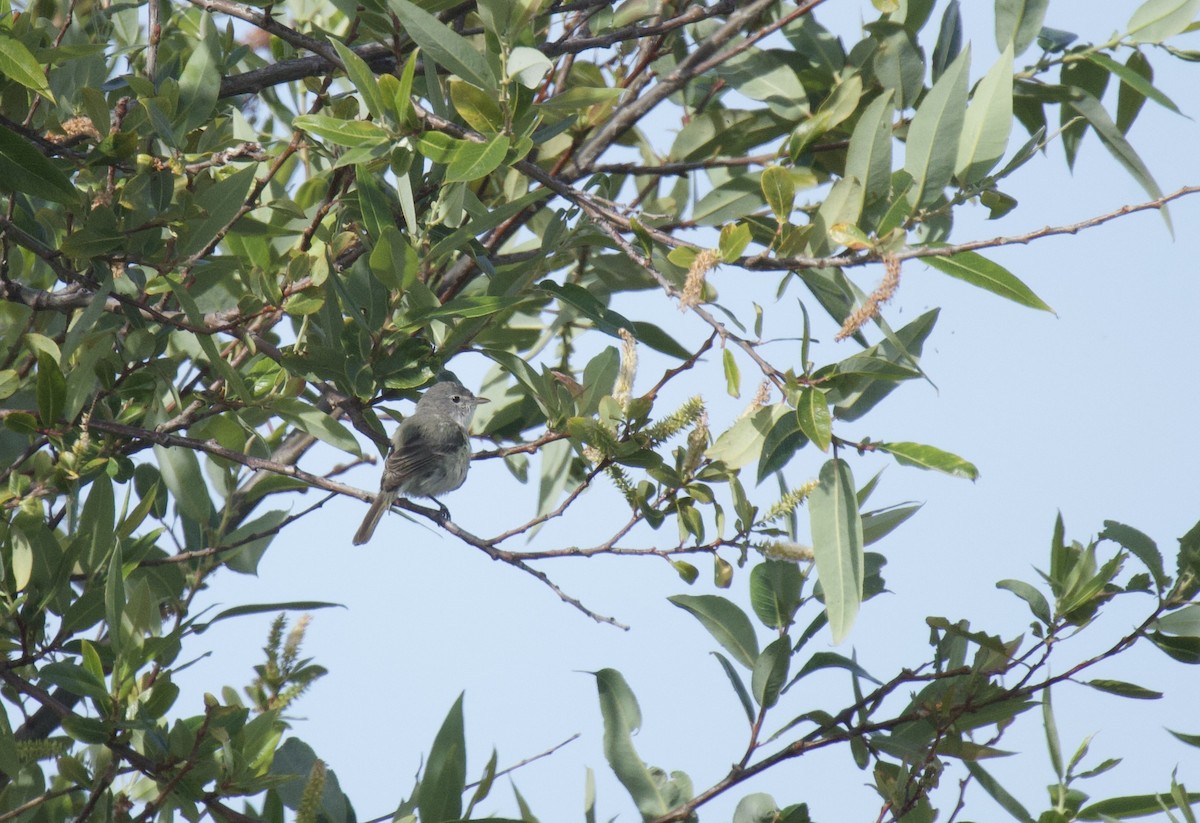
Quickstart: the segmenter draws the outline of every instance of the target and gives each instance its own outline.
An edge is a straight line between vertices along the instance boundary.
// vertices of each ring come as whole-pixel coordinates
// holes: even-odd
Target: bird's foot
[[[437,518],[439,522],[443,524],[451,520],[451,516],[450,512],[444,504],[433,498],[433,502],[437,504],[439,511]]]

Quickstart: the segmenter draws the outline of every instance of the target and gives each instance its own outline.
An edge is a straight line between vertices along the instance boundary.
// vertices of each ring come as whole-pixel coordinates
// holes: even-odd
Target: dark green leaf
[[[447,715],[433,742],[416,797],[421,819],[430,823],[460,820],[462,813],[462,799],[466,778],[466,753],[462,705],[463,699],[461,693]]]
[[[1148,536],[1134,528],[1112,520],[1105,520],[1103,529],[1097,537],[1102,540],[1106,539],[1116,542],[1135,556],[1148,568],[1160,592],[1169,584],[1170,579],[1165,572],[1162,556],[1155,542]]]
[[[741,703],[749,723],[753,724],[755,717],[755,713],[750,695],[738,673],[731,662],[722,653],[711,652],[718,660],[730,682]]]
[[[801,391],[797,400],[797,409],[796,414],[799,427],[806,437],[823,451],[828,451],[832,438],[831,426],[832,420],[827,399],[823,391],[810,387],[805,387]]]
[[[750,599],[752,608],[756,615],[766,627],[774,629],[785,629],[792,624],[794,616],[800,605],[804,576],[795,562],[768,559],[758,564],[750,572]]]
[[[622,675],[615,669],[603,669],[595,673],[604,725],[604,754],[621,783],[630,794],[643,818],[651,819],[665,814],[670,808],[660,790],[659,782],[638,755],[632,741],[632,734],[641,726],[641,714],[635,697]]]
[[[928,264],[942,272],[1030,308],[1052,312],[1054,311],[1021,281],[1005,268],[975,252],[967,251],[946,257],[934,256],[924,258]]]
[[[808,442],[807,436],[801,431],[797,414],[783,414],[773,425],[764,439],[758,464],[757,482],[761,483],[765,477],[783,468],[791,459],[794,454]]]
[[[66,400],[66,381],[54,357],[49,352],[41,351],[37,354],[38,366],[36,390],[39,417],[44,427],[57,427],[63,422],[61,418]]]
[[[1104,679],[1093,679],[1084,682],[1089,686],[1100,691],[1128,698],[1154,700],[1162,697],[1163,693],[1134,684],[1118,680]]]
[[[0,126],[0,190],[21,192],[36,197],[70,206],[79,202],[79,194],[65,174],[27,141],[4,126]]]

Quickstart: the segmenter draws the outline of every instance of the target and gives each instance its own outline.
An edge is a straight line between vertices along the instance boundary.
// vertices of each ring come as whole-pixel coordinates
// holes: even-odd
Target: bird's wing
[[[424,476],[450,456],[458,453],[465,448],[469,448],[469,440],[465,431],[453,421],[424,421],[421,428],[402,424],[398,433],[396,446],[385,460],[385,477],[393,482],[385,484],[390,488],[398,488],[406,478]]]

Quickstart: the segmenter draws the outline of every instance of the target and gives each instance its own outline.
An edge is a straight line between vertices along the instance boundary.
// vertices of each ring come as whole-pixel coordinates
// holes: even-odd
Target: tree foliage
[[[1152,699],[1158,692],[1092,673],[1096,665],[1146,643],[1185,665],[1200,662],[1200,525],[1183,537],[1173,559],[1136,528],[1110,521],[1094,540],[1070,541],[1060,519],[1039,576],[999,582],[1030,610],[1027,632],[930,617],[930,657],[884,676],[812,640],[849,638],[862,604],[884,589],[884,540],[920,508],[873,504],[878,478],[855,478],[857,455],[883,452],[902,465],[974,480],[974,464],[933,444],[843,437],[842,423],[866,419],[901,382],[925,379],[921,351],[936,330],[936,309],[895,328],[885,312],[910,259],[1035,311],[1051,307],[985,251],[1099,224],[1136,209],[1161,208],[1192,188],[1165,196],[1126,134],[1146,103],[1179,110],[1154,84],[1153,60],[1198,58],[1169,42],[1196,24],[1198,0],[1145,0],[1111,40],[1096,45],[1043,25],[1049,0],[996,0],[996,58],[981,66],[964,40],[960,2],[879,0],[861,33],[823,28],[819,0],[688,3],[519,0],[237,3],[13,3],[0,1],[0,470],[2,501],[0,819],[355,820],[352,804],[316,752],[288,732],[287,709],[325,670],[300,654],[305,624],[276,620],[252,684],[195,697],[173,682],[196,637],[214,623],[263,612],[320,610],[324,602],[254,604],[207,616],[191,605],[220,569],[246,573],[335,494],[371,498],[336,477],[387,444],[382,418],[472,352],[490,359],[476,460],[503,460],[516,479],[538,483],[537,511],[496,536],[476,536],[417,502],[397,505],[538,582],[586,618],[621,626],[553,581],[553,561],[601,554],[662,557],[691,585],[710,562],[717,590],[745,579],[749,602],[711,592],[671,597],[707,631],[749,726],[749,744],[711,787],[643,762],[633,742],[642,717],[633,690],[616,669],[596,671],[605,757],[644,820],[692,820],[715,796],[739,796],[734,821],[809,821],[805,800],[753,793],[750,778],[818,749],[845,746],[880,794],[880,819],[955,819],[962,803],[938,781],[954,761],[1017,821],[1117,820],[1165,809],[1192,820],[1186,789],[1090,800],[1078,784],[1116,764],[1088,762],[1086,745],[1065,758],[1055,730],[1051,688],[1070,680],[1120,699]],[[952,231],[959,209],[981,203],[997,217],[1019,207],[1003,186],[1043,149],[1061,143],[1068,165],[1093,134],[1148,194],[1147,203],[1017,237],[961,239]],[[498,775],[494,756],[480,781],[468,784],[461,698],[445,720],[395,818],[435,823],[472,818]],[[1041,713],[1057,779],[1047,810],[1036,817],[987,771],[1009,727]],[[616,487],[625,505],[578,545],[516,550],[512,540],[574,513],[581,493],[599,483]],[[1096,628],[1096,616],[1115,599],[1137,601],[1143,618],[1092,656],[1071,658],[1058,641]],[[783,300],[747,314],[726,306],[710,278],[719,267],[772,281]],[[836,711],[806,706],[790,691],[811,673],[843,668],[853,684]],[[707,412],[708,383],[753,398],[742,417],[719,424]],[[762,335],[767,312],[792,328],[801,356],[779,355]],[[634,393],[639,351],[651,349],[673,360],[644,392]],[[813,340],[813,323],[827,316],[839,342]],[[686,334],[669,332],[662,314],[684,310]]]

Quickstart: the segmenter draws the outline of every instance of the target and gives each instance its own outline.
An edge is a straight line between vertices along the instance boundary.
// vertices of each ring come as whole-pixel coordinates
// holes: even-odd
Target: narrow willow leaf
[[[471,182],[481,179],[496,170],[502,163],[511,144],[510,138],[506,135],[496,135],[485,143],[477,143],[466,141],[450,160],[444,180],[448,183],[457,182]]]
[[[665,815],[670,808],[660,790],[660,784],[638,755],[632,741],[632,734],[641,726],[641,714],[635,696],[620,672],[614,669],[603,669],[595,673],[604,728],[603,747],[605,756],[620,782],[632,797],[639,811],[646,820]],[[436,818],[448,820],[456,818]]]
[[[723,655],[718,652],[711,652],[718,660],[731,684],[743,708],[749,723],[753,724],[755,716],[752,700],[739,674],[730,661]]]
[[[723,366],[727,391],[730,396],[736,398],[740,398],[740,372],[735,358],[732,351],[731,347],[726,347],[723,352]]]
[[[1052,622],[1052,616],[1049,604],[1044,595],[1035,587],[1023,581],[1009,579],[1000,581],[996,584],[997,588],[1005,589],[1014,593],[1028,604],[1035,617],[1048,625]]]
[[[893,92],[888,90],[873,101],[864,111],[855,127],[850,139],[846,157],[845,176],[857,179],[863,185],[865,202],[871,203],[887,195],[890,189],[892,154],[892,104]]]
[[[357,55],[350,47],[333,38],[331,42],[345,68],[347,76],[362,97],[367,109],[376,120],[382,119],[386,108],[383,95],[374,73],[362,58]]]
[[[1049,0],[995,0],[995,29],[997,49],[1002,52],[1011,44],[1014,55],[1020,55],[1031,45],[1041,29],[1044,18],[1049,4]]]
[[[1159,43],[1182,32],[1190,26],[1200,10],[1200,0],[1147,0],[1136,9],[1127,25],[1126,37],[1134,42]]]
[[[1084,681],[1086,685],[1103,692],[1129,698],[1150,700],[1159,699],[1163,696],[1162,692],[1155,691],[1135,684],[1117,680],[1103,679],[1094,679]]]
[[[1136,70],[1133,66],[1134,57],[1142,53],[1136,51],[1127,64],[1121,64],[1102,52],[1088,52],[1086,58],[1104,68],[1120,79],[1123,85],[1127,85],[1144,97],[1151,99],[1171,111],[1178,114],[1183,114],[1174,102],[1156,87],[1152,83],[1149,78]]]
[[[0,35],[0,75],[3,75],[47,99],[52,103],[57,103],[41,67],[37,59],[21,41],[10,37]]]
[[[387,130],[373,123],[360,120],[348,120],[322,115],[306,115],[293,118],[292,127],[309,133],[335,144],[349,148],[361,148],[382,145],[391,139]]]
[[[817,572],[825,598],[825,604],[834,644],[840,643],[847,635],[857,615],[863,594],[864,570],[862,529],[852,475],[849,466],[839,458],[825,462],[819,473],[819,483],[809,499],[812,540]]]
[[[1099,533],[1098,538],[1114,541],[1134,555],[1147,567],[1160,591],[1169,584],[1170,579],[1165,570],[1162,555],[1154,540],[1139,530],[1116,521],[1105,520],[1104,529]]]
[[[1158,619],[1153,627],[1160,631],[1177,636],[1200,638],[1200,604],[1191,604],[1177,610],[1169,612]]]
[[[955,174],[961,184],[968,185],[980,182],[1004,156],[1012,126],[1013,70],[1013,55],[1011,47],[1006,49],[978,85],[966,115],[958,149]]]
[[[466,752],[463,715],[463,697],[461,693],[447,715],[433,742],[417,791],[416,798],[421,820],[457,821],[462,816],[462,796],[466,780]]]
[[[484,90],[493,91],[497,90],[497,82],[485,57],[466,39],[452,30],[427,11],[406,0],[388,0],[388,6],[399,20],[405,31],[432,60],[460,77]]]
[[[909,127],[904,170],[912,176],[914,183],[909,202],[914,210],[930,205],[940,197],[953,176],[959,140],[964,125],[968,87],[968,75],[971,49],[967,47],[939,79],[923,99]]]
[[[1048,305],[1018,278],[1002,266],[975,252],[967,251],[946,257],[932,256],[925,258],[926,262],[935,269],[956,278],[1028,307],[1053,313],[1053,309]]]
[[[79,194],[63,172],[27,141],[4,126],[0,126],[0,191],[18,191],[36,197],[71,206],[79,201]]]
[[[1095,97],[1085,92],[1080,92],[1069,100],[1067,104],[1080,114],[1084,116],[1095,131],[1102,143],[1117,160],[1153,199],[1162,197],[1162,192],[1148,168],[1129,142],[1125,138],[1102,105]],[[1169,230],[1173,231],[1168,210],[1164,205],[1160,210]]]
[[[1167,793],[1118,797],[1103,800],[1080,809],[1076,816],[1078,820],[1116,820],[1160,814],[1164,808],[1171,809],[1180,807],[1179,801]],[[1200,803],[1200,793],[1186,793],[1185,802],[1191,804]]]
[[[1001,807],[1020,823],[1035,823],[1034,819],[1025,808],[984,769],[978,763],[967,761],[964,765],[979,784]]]
[[[899,464],[939,471],[958,477],[974,480],[978,479],[978,470],[974,465],[958,456],[932,446],[908,442],[897,442],[893,443],[874,443],[877,449],[892,454]]]
[[[733,657],[737,662],[752,670],[759,655],[757,639],[749,617],[735,604],[723,597],[716,595],[677,595],[667,598],[670,602],[693,615]]]

